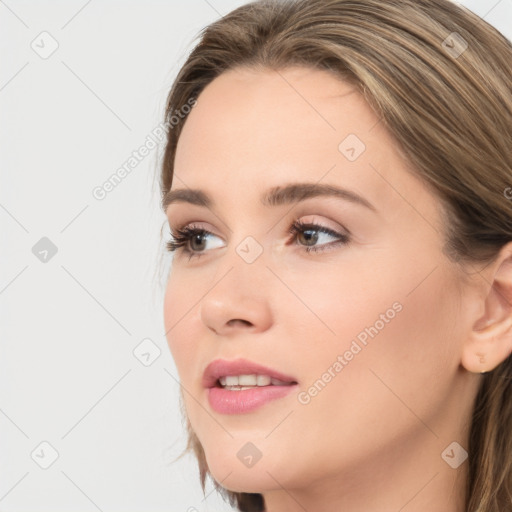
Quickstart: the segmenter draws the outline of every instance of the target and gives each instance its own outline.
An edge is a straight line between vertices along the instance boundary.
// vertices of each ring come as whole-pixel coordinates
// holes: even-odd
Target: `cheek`
[[[336,333],[336,336],[324,336],[311,346],[314,328],[310,330],[310,337],[303,334],[299,342],[304,345],[297,348],[307,355],[307,371],[302,388],[301,405],[295,419],[302,423],[302,430],[311,443],[321,441],[326,446],[339,446],[346,456],[352,449],[347,447],[347,441],[354,449],[352,456],[357,457],[368,455],[396,439],[405,440],[412,432],[429,431],[423,423],[434,426],[437,416],[449,400],[451,386],[459,364],[458,340],[451,337],[457,320],[457,290],[449,275],[440,268],[425,280],[426,272],[411,267],[409,276],[403,266],[398,280],[392,272],[373,274],[366,281],[366,286],[358,286],[358,279],[350,273],[333,283],[324,282],[325,296],[337,301],[337,314],[328,315],[327,304],[323,310],[324,317]],[[322,305],[322,294],[310,297],[316,305]],[[340,452],[333,451],[333,464],[339,463]],[[327,423],[333,427],[326,430]]]
[[[358,257],[347,254],[347,258],[317,263],[311,262],[294,263],[294,272],[281,271],[280,278],[285,285],[279,293],[279,302],[274,303],[276,312],[288,328],[297,328],[297,333],[303,333],[293,343],[302,343],[301,349],[331,356],[334,351],[348,347],[352,338],[379,320],[381,314],[387,314],[390,319],[394,317],[399,305],[392,306],[404,297],[403,281],[395,278],[387,263],[366,262]],[[309,336],[303,336],[306,331]]]
[[[193,308],[201,296],[192,283],[190,278],[177,273],[173,275],[172,271],[168,279],[163,305],[164,325],[167,341],[169,347],[181,380],[187,387],[192,375],[197,375],[194,365],[197,365],[196,348],[197,343],[200,338],[197,334],[192,333],[190,327],[191,318],[195,310]]]

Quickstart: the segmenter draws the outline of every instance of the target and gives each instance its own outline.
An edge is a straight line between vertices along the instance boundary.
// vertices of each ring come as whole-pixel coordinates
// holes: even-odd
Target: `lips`
[[[238,359],[230,361],[221,359],[216,359],[209,364],[204,371],[202,383],[205,388],[210,388],[218,386],[218,382],[221,377],[247,375],[257,375],[268,376],[272,379],[280,381],[285,385],[297,384],[297,380],[293,377],[284,374],[273,369],[253,362],[245,359]]]
[[[221,414],[234,415],[252,412],[277,399],[284,399],[299,387],[296,379],[270,368],[244,359],[239,359],[231,361],[217,359],[207,366],[203,375],[203,385],[206,389],[207,398],[210,406],[214,411]]]

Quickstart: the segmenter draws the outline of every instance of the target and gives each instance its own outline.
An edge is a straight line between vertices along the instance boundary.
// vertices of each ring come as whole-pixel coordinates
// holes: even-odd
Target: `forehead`
[[[178,144],[178,154],[184,146],[193,146],[201,151],[188,152],[187,157],[201,159],[207,152],[211,161],[246,158],[254,160],[278,163],[284,160],[301,160],[309,154],[308,160],[315,158],[311,150],[325,151],[336,156],[340,139],[349,133],[357,133],[363,139],[378,119],[354,87],[335,78],[329,72],[296,67],[278,71],[239,68],[225,72],[210,83],[199,96],[197,104],[189,115]],[[230,146],[229,153],[221,153],[218,149]]]
[[[398,146],[355,86],[339,79],[329,72],[298,67],[277,71],[239,68],[225,72],[210,83],[199,96],[197,104],[189,114],[179,140],[176,155],[174,188],[190,187],[204,189],[217,198],[242,206],[253,198],[256,203],[265,189],[295,181],[324,182],[353,189],[384,209],[397,208],[403,211],[406,198],[427,210],[433,199],[420,181],[411,174]]]

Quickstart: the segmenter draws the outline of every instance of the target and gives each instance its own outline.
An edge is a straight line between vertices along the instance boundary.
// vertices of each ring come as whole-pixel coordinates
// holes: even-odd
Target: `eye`
[[[331,229],[316,223],[304,223],[300,221],[294,221],[288,231],[288,232],[294,236],[293,241],[296,241],[302,239],[306,243],[305,252],[321,252],[331,250],[342,245],[348,245],[350,239],[349,234],[339,233]],[[317,245],[316,244],[322,237],[323,234],[325,239],[330,237],[338,240],[334,241],[334,242]]]
[[[348,245],[350,239],[349,234],[339,233],[331,229],[316,223],[304,223],[300,221],[294,221],[288,230],[293,237],[287,245],[293,244],[302,246],[306,252],[320,252],[330,250],[342,245]],[[208,241],[213,238],[220,238],[207,230],[191,226],[187,226],[183,228],[178,228],[170,241],[166,243],[168,251],[176,251],[180,250],[185,254],[189,254],[189,259],[201,256],[207,252],[208,247],[205,246]],[[319,240],[330,237],[335,239],[335,241],[318,245]],[[209,248],[219,247],[219,244],[215,245]]]
[[[168,250],[172,252],[181,249],[184,253],[189,255],[189,259],[202,256],[205,251],[205,242],[207,242],[209,238],[213,237],[218,238],[212,233],[204,229],[187,226],[182,228],[178,228],[170,241],[168,241],[166,245]]]

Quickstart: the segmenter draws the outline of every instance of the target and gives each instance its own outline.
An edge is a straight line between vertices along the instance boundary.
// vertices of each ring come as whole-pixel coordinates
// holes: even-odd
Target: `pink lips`
[[[271,401],[285,396],[298,387],[297,382],[294,378],[267,367],[252,362],[244,359],[237,359],[232,361],[216,359],[206,367],[203,377],[203,385],[207,390],[210,406],[217,412],[225,414],[239,414],[252,411]],[[234,391],[222,388],[218,382],[218,377],[249,374],[266,375],[286,383],[285,385],[273,385],[256,387],[249,389]]]

